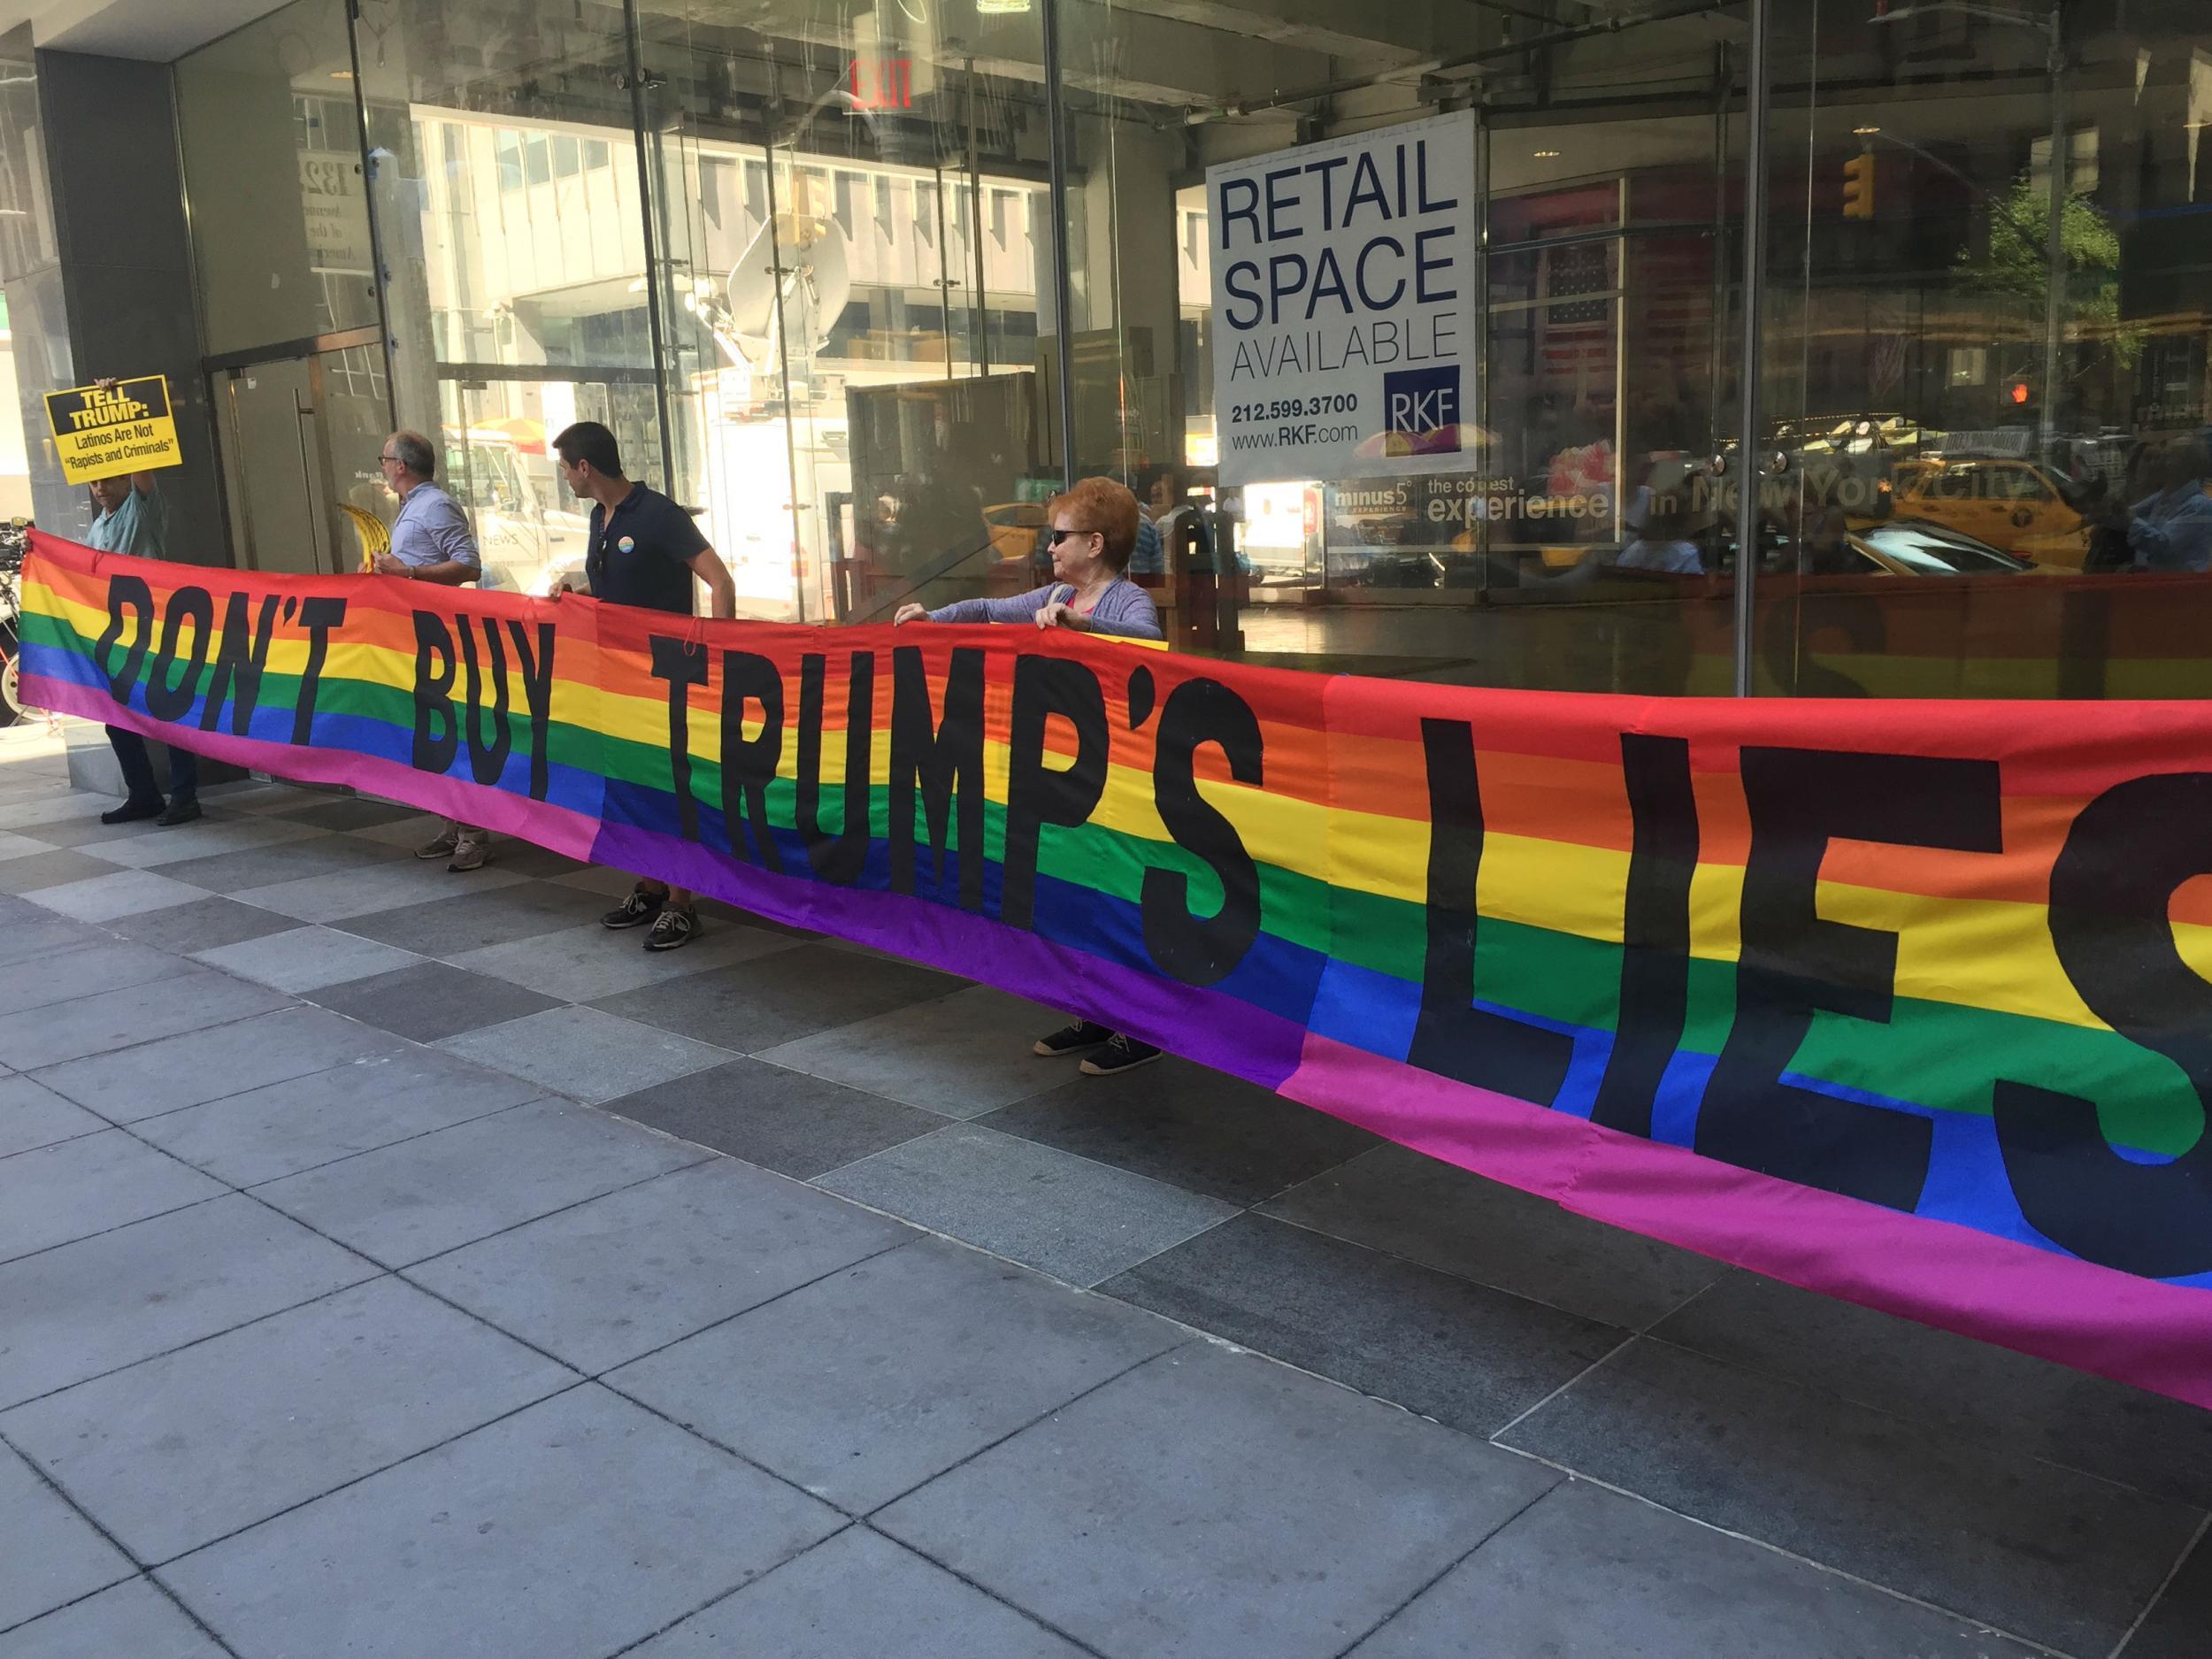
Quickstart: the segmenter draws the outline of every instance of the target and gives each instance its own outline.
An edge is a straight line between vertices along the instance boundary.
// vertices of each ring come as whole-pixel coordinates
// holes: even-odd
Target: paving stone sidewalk
[[[0,1659],[757,1655],[934,1659],[1479,1655],[1786,1659],[2200,1659],[2212,1651],[2212,1415],[1816,1297],[1585,1222],[1181,1061],[1101,1081],[1029,1055],[1048,1009],[891,958],[714,909],[695,946],[656,957],[594,921],[620,879],[511,841],[468,876],[407,856],[428,826],[403,807],[271,785],[220,791],[190,828],[102,827],[103,798],[69,791],[57,745],[21,727],[0,740]]]

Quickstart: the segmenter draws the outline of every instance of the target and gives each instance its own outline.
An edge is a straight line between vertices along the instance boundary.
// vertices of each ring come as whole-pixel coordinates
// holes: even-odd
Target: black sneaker
[[[172,827],[196,821],[203,817],[203,811],[196,798],[173,799],[168,807],[155,820],[158,826]]]
[[[100,823],[110,826],[157,818],[166,809],[166,803],[157,795],[150,801],[127,800],[119,807],[104,811],[100,816]]]
[[[1112,1076],[1159,1059],[1163,1051],[1159,1048],[1136,1041],[1123,1033],[1110,1035],[1101,1052],[1081,1061],[1079,1070],[1086,1074],[1094,1076]]]
[[[665,902],[665,895],[655,895],[640,887],[634,889],[618,907],[603,914],[601,919],[603,926],[610,929],[626,929],[648,924],[662,912]]]
[[[675,949],[689,942],[699,931],[695,912],[690,908],[663,907],[654,919],[644,944],[645,950],[657,952]]]
[[[1092,1022],[1079,1020],[1038,1041],[1033,1045],[1033,1053],[1044,1057],[1065,1056],[1097,1048],[1107,1042],[1113,1033],[1110,1028]]]

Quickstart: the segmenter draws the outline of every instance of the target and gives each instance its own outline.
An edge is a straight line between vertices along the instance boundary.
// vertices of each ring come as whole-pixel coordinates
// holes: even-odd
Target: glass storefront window
[[[1684,6],[1547,23],[1526,7],[1386,8],[1343,0],[1135,6],[1111,0],[805,0],[743,12],[724,0],[358,0],[298,1],[180,64],[177,75],[211,354],[228,374],[256,348],[313,343],[316,369],[252,376],[292,399],[251,413],[267,441],[309,432],[329,458],[321,492],[379,506],[373,467],[349,461],[380,403],[440,436],[501,582],[537,588],[581,557],[582,517],[560,497],[544,440],[571,419],[608,421],[636,473],[683,500],[735,570],[745,615],[845,621],[1034,580],[1043,503],[1073,467],[1127,480],[1163,528],[1142,566],[1181,649],[1517,687],[1723,693],[1745,657],[1756,690],[1790,695],[2179,695],[2212,675],[2190,633],[2212,548],[2212,330],[2204,297],[2212,271],[2212,18],[2195,0],[1927,1],[1866,9],[1771,0],[1767,130],[1747,130],[1748,5]],[[1439,365],[1363,410],[1325,330],[1362,311],[1365,349],[1408,350],[1407,315],[1297,250],[1298,189],[1225,215],[1208,176],[1301,177],[1403,129],[1471,181],[1432,234],[1465,240]],[[1767,211],[1761,347],[1743,347],[1743,213],[1754,192]],[[1222,297],[1259,280],[1299,313],[1261,328]],[[1753,637],[1734,637],[1738,570],[1754,580]],[[1301,392],[1267,390],[1287,349]],[[1739,550],[1747,478],[1756,532]]]
[[[2212,691],[2200,641],[2212,617],[2203,574],[2212,561],[2208,342],[2212,341],[2212,157],[2198,160],[2212,104],[2212,14],[2185,0],[2077,0],[2006,8],[1932,3],[1867,16],[1792,0],[1778,6],[1768,324],[1762,365],[1772,439],[1755,666],[1760,690],[1794,695],[2172,697]],[[1889,557],[1906,534],[1944,551],[1937,574]]]
[[[191,193],[194,250],[200,280],[204,350],[213,357],[376,324],[380,314],[345,0],[297,0],[180,61],[176,70],[177,115],[188,181],[204,185]]]
[[[1040,36],[1035,16],[961,17],[886,2],[873,7],[803,4],[767,31],[733,26],[720,5],[695,4],[643,19],[649,111],[668,332],[664,362],[680,477],[703,507],[709,535],[736,573],[741,613],[782,619],[882,620],[918,592],[931,602],[1032,584],[1042,500],[1057,483],[1045,382],[1039,372],[1039,279],[1050,256]]]
[[[1692,551],[1720,511],[1709,475],[1732,389],[1720,342],[1732,314],[1742,124],[1726,117],[1740,61],[1719,49],[1740,27],[1729,11],[1548,34],[1538,50],[1515,47],[1515,19],[1474,9],[1448,15],[1336,4],[1302,8],[1298,28],[1243,39],[1252,17],[1233,4],[1184,9],[1172,20],[1101,0],[1065,0],[1061,12],[1071,90],[1067,245],[1075,303],[1074,421],[1079,468],[1123,476],[1176,525],[1179,499],[1202,503],[1204,541],[1170,556],[1158,586],[1179,644],[1306,665],[1513,686],[1672,692],[1726,689],[1732,643],[1725,559]],[[1353,334],[1362,354],[1418,349],[1387,281],[1355,273],[1333,290],[1314,250],[1333,185],[1351,223],[1362,135],[1402,132],[1410,143],[1464,147],[1473,192],[1427,234],[1473,226],[1481,243],[1446,322],[1456,363],[1451,411],[1402,433],[1326,373]],[[1357,451],[1310,472],[1253,450],[1314,420],[1316,407],[1358,429]],[[1406,211],[1386,161],[1371,200],[1372,248],[1396,257],[1393,226]],[[1252,227],[1225,226],[1206,169],[1240,163]],[[1256,355],[1310,353],[1319,370],[1278,377],[1234,355],[1240,335]],[[1270,285],[1267,326],[1223,313],[1239,282]],[[1278,277],[1293,286],[1290,319],[1275,317]]]
[[[400,422],[439,436],[444,483],[473,517],[488,585],[538,592],[584,563],[588,518],[562,487],[548,440],[576,419],[598,419],[616,432],[628,474],[661,488],[671,486],[659,411],[642,188],[629,82],[630,45],[621,5],[567,0],[361,0],[362,90],[377,168],[374,196],[392,277],[388,295]],[[362,488],[368,497],[384,496],[371,453]]]

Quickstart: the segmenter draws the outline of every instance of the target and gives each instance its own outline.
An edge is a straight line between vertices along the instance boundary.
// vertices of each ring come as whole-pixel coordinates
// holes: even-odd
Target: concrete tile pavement
[[[33,1518],[35,1547],[0,1554],[0,1659],[360,1654],[1055,1655],[1444,1654],[1655,1655],[2194,1655],[2212,1584],[2212,1420],[2180,1406],[1797,1293],[1582,1222],[1180,1064],[1095,1085],[1025,1053],[1040,1010],[995,991],[710,912],[704,949],[640,970],[634,937],[593,935],[603,873],[511,847],[490,882],[395,856],[427,828],[392,805],[268,785],[217,794],[188,856],[166,856],[147,826],[106,833],[35,734],[0,733],[0,963],[44,1001],[1,1012],[0,1103],[0,1515]],[[669,1049],[626,1079],[625,1043]]]

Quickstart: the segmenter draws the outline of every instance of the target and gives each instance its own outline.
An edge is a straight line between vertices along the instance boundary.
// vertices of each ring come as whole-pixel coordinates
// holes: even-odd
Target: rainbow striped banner
[[[38,536],[22,588],[24,696],[286,777],[350,784],[965,974],[1097,1019],[1589,1216],[1786,1279],[2212,1405],[2212,711],[2199,704],[1676,700],[1494,692],[1223,665],[1024,628],[822,628],[723,622],[368,578],[284,578],[118,559]]]

